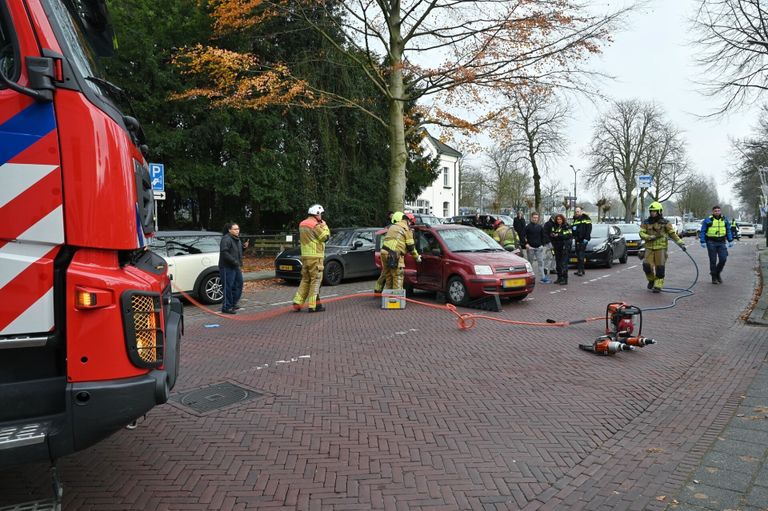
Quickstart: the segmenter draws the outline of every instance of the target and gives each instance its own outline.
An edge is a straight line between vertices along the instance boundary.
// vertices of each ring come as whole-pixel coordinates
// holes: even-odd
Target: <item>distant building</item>
[[[430,214],[440,217],[450,217],[458,215],[459,187],[459,170],[458,163],[462,154],[458,151],[436,139],[427,132],[421,143],[424,154],[432,158],[439,157],[438,167],[440,172],[436,180],[430,186],[426,187],[414,202],[406,202],[405,208],[411,211],[424,214]]]

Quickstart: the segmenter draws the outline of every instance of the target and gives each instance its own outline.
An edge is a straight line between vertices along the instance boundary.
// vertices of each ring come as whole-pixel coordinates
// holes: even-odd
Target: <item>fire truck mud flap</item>
[[[167,375],[167,387],[164,400],[157,402],[160,404],[167,401],[169,391],[174,388],[178,376],[180,361],[180,350],[181,336],[183,333],[183,306],[178,298],[171,298],[170,308],[166,322],[165,334],[166,342],[164,358],[164,368]]]

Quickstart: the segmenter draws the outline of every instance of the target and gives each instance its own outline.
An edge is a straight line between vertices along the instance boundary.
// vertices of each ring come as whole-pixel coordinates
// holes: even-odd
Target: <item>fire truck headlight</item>
[[[129,357],[132,363],[138,367],[149,368],[159,367],[163,363],[164,343],[163,332],[161,326],[161,303],[160,294],[154,293],[131,291],[125,291],[122,296],[122,309],[123,313],[125,338]]]

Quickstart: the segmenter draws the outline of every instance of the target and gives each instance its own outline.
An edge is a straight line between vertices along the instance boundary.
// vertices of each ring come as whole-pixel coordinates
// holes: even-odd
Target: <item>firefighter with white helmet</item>
[[[319,312],[325,310],[324,306],[318,302],[319,289],[323,278],[325,243],[330,237],[330,230],[327,224],[322,218],[324,211],[323,205],[315,204],[308,208],[308,217],[300,223],[299,228],[302,267],[301,274],[301,282],[293,300],[293,307],[295,311],[300,311],[304,303],[307,302],[309,312]]]
[[[405,253],[410,252],[418,263],[422,260],[416,249],[413,234],[410,227],[416,220],[412,213],[403,213],[398,211],[393,214],[391,219],[392,223],[384,237],[380,253],[381,262],[386,274],[385,289],[403,289],[403,284],[405,261]]]
[[[645,255],[643,263],[643,269],[648,281],[647,288],[655,293],[661,292],[664,282],[667,254],[668,238],[671,238],[686,252],[685,244],[677,234],[674,226],[662,216],[663,207],[661,203],[654,201],[649,206],[649,217],[642,223],[639,234],[645,242]]]

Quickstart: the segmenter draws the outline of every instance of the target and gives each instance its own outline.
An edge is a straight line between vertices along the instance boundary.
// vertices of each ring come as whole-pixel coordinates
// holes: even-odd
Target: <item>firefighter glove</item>
[[[422,258],[421,255],[417,255],[416,258],[415,257],[417,263],[421,263],[422,262]]]
[[[733,246],[733,242],[731,241],[729,241],[727,245],[729,247],[727,248],[732,248]]]
[[[649,235],[648,237],[647,235],[646,241],[653,241],[657,239],[657,236],[653,235]]]
[[[685,253],[687,251],[687,247],[686,246],[681,244],[680,247]]]

